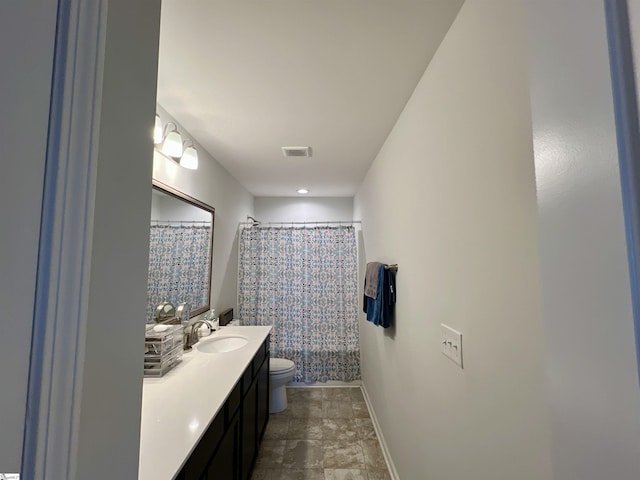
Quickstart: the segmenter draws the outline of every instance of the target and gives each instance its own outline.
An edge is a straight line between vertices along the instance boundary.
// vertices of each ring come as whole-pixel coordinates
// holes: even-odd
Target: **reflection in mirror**
[[[213,208],[168,186],[154,180],[152,194],[147,305],[147,323],[152,322],[157,306],[164,302],[169,302],[175,306],[185,302],[189,305],[191,318],[210,309],[210,295],[214,216]]]

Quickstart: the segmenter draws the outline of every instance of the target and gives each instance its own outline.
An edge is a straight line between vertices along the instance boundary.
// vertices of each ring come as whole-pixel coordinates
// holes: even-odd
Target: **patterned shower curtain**
[[[211,226],[183,224],[178,225],[152,224],[150,228],[150,249],[149,256],[147,322],[151,319],[158,304],[168,300],[175,306],[186,301],[193,308],[208,304],[210,251],[211,233]]]
[[[239,312],[242,323],[250,325],[273,325],[271,340],[271,356],[291,359],[296,365],[295,381],[311,382],[332,380],[349,381],[360,379],[360,358],[358,329],[357,258],[355,230],[352,226],[297,228],[287,227],[247,227],[241,233],[239,249]]]

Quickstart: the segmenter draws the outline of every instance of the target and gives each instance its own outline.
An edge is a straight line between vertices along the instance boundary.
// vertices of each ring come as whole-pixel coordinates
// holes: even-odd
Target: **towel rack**
[[[386,270],[390,270],[396,272],[398,271],[398,266],[397,264],[393,264],[391,265],[386,265],[385,268]]]

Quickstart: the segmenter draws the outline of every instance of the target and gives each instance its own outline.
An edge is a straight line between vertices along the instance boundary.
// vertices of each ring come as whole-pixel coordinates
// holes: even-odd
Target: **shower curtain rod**
[[[316,221],[312,222],[260,222],[258,225],[254,222],[240,222],[239,225],[244,226],[256,226],[290,225],[343,225],[347,226],[348,225],[361,224],[361,221]]]
[[[200,220],[202,221],[192,220],[151,220],[152,223],[164,223],[166,224],[175,223],[186,224],[184,223],[194,224],[199,223],[208,224],[212,223],[210,221]]]

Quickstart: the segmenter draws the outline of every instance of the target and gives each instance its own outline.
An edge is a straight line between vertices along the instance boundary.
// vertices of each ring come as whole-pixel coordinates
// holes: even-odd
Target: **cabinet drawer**
[[[250,363],[248,367],[246,369],[243,375],[243,381],[242,379],[243,387],[243,396],[244,396],[250,387],[253,379],[253,370],[252,363]]]
[[[225,405],[227,415],[226,418],[226,425],[229,425],[240,406],[242,397],[242,380],[237,382],[229,396]]]
[[[261,367],[257,374],[257,378],[256,382],[257,386],[257,430],[258,440],[261,441],[263,437],[269,418],[269,391],[270,387],[269,368],[270,358],[267,357]]]
[[[258,372],[267,354],[267,344],[265,341],[261,346],[256,353],[253,359],[253,367],[254,377]]]

